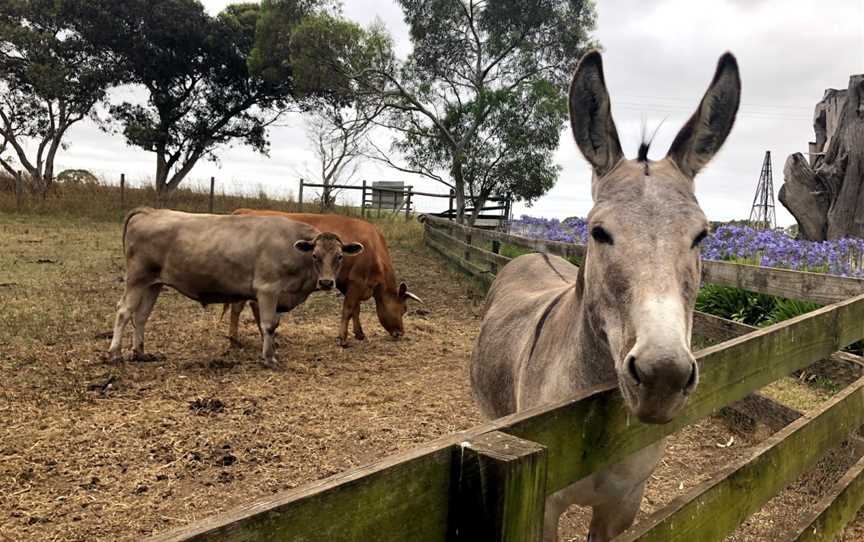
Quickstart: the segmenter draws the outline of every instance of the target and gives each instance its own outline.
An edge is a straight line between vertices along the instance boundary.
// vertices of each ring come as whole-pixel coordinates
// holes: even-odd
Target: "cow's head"
[[[343,256],[354,256],[359,254],[365,249],[361,243],[353,243],[343,244],[340,238],[335,233],[323,232],[311,240],[301,240],[296,242],[294,246],[298,251],[312,255],[313,268],[317,278],[317,287],[321,290],[330,290],[335,286],[337,277],[341,268]]]
[[[376,300],[376,308],[378,317],[380,322],[387,332],[394,338],[398,339],[404,335],[404,328],[403,319],[404,315],[407,311],[409,298],[422,303],[420,298],[409,291],[405,283],[401,283],[397,288],[379,286],[374,293]]]

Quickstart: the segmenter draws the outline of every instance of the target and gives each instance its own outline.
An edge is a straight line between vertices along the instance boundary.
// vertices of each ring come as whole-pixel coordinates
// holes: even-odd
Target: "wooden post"
[[[23,173],[19,170],[15,178],[16,207],[16,211],[21,212],[23,193]]]
[[[472,234],[467,231],[465,233],[465,243],[470,246],[472,243]],[[464,253],[464,259],[469,262],[471,258],[471,249],[468,247],[466,247]]]
[[[450,191],[449,205],[448,212],[448,218],[449,220],[453,220],[455,219],[454,212],[454,204],[455,192],[452,188]]]
[[[492,252],[495,254],[500,254],[501,243],[500,240],[494,239],[496,240],[492,240]],[[490,263],[490,270],[493,274],[497,275],[498,271],[499,271],[497,263]]]
[[[455,523],[450,534],[452,539],[463,541],[538,542],[542,540],[545,497],[547,458],[546,447],[497,431],[484,434],[463,444],[455,453],[458,467],[456,497],[452,500],[451,513]]]
[[[366,219],[366,201],[367,181],[364,179],[362,182],[361,210],[361,217]]]
[[[208,211],[210,214],[214,213],[214,203],[215,181],[215,177],[211,176]]]
[[[378,198],[377,217],[381,219],[382,205],[382,200],[383,192],[379,190],[378,193]],[[373,200],[375,192],[373,188],[373,190]]]
[[[303,213],[303,197],[304,181],[301,177],[300,181],[298,197],[299,211],[297,211]]]
[[[120,205],[121,211],[125,211],[126,206],[125,203],[125,173],[121,173],[120,184]]]
[[[410,213],[412,197],[412,191],[413,187],[408,185],[407,190],[407,199],[405,203],[405,220],[407,223],[410,219]]]

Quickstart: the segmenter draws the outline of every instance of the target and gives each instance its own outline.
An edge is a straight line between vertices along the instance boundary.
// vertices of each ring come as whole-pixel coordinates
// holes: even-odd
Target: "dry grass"
[[[0,214],[0,417],[0,539],[21,540],[132,540],[184,524],[238,504],[331,475],[481,422],[468,388],[467,361],[478,328],[481,297],[466,279],[450,270],[421,246],[421,226],[398,219],[377,221],[390,242],[398,272],[427,303],[408,313],[406,339],[392,342],[377,323],[371,305],[364,306],[363,320],[369,339],[344,351],[335,344],[339,298],[317,294],[283,321],[278,349],[286,369],[272,372],[258,364],[258,336],[248,320],[241,329],[244,347],[229,350],[217,307],[205,310],[176,294],[166,293],[158,302],[147,331],[148,349],[161,355],[157,362],[110,364],[104,360],[115,304],[122,292],[123,263],[119,235],[119,210],[90,209],[82,204],[58,215],[47,209],[27,214]],[[711,418],[677,433],[669,442],[667,455],[649,483],[641,516],[660,508],[737,459],[746,457],[767,432],[731,426],[721,418]],[[787,490],[737,532],[733,540],[768,540],[795,521],[801,508],[815,501],[851,458],[845,447],[823,461],[820,467]],[[785,400],[808,410],[831,395],[791,381],[772,388]],[[574,508],[561,524],[564,540],[580,540],[586,526],[586,511]],[[235,206],[254,206],[246,199]]]

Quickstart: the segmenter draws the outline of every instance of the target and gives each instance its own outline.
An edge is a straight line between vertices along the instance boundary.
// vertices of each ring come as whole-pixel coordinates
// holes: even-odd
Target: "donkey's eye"
[[[596,226],[591,229],[591,235],[593,239],[599,243],[605,244],[612,245],[614,244],[612,236],[603,228],[600,226]]]
[[[708,230],[703,230],[694,240],[692,244],[692,248],[696,248],[704,241],[708,234]]]

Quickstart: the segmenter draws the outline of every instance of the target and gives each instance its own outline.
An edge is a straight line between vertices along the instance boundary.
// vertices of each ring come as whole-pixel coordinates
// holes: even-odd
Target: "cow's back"
[[[499,273],[488,292],[480,332],[472,354],[471,367],[472,389],[484,415],[490,418],[498,418],[517,411],[517,386],[523,367],[529,360],[532,348],[538,338],[544,320],[564,292],[573,287],[578,275],[578,268],[560,257],[543,254],[530,254],[518,257],[506,265]]]
[[[299,239],[312,239],[319,233],[311,226],[279,217],[251,217],[197,214],[166,210],[147,209],[135,214],[130,213],[124,228],[124,243],[127,260],[127,273],[135,273],[153,282],[161,282],[171,286],[191,298],[206,304],[254,298],[255,283],[275,283],[292,276],[299,276],[308,265],[307,258],[292,246]]]
[[[374,225],[364,220],[331,214],[297,213],[284,213],[279,211],[239,209],[234,214],[276,215],[307,224],[323,232],[332,232],[339,236],[343,243],[360,242],[364,247],[364,251],[355,257],[345,259],[339,274],[339,282],[360,281],[370,288],[380,284],[395,284],[395,274],[389,250],[384,237]]]

